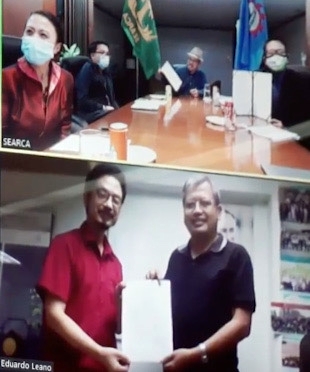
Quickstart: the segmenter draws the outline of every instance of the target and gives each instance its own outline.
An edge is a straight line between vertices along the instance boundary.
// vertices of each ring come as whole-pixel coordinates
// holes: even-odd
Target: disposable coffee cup
[[[118,122],[116,123],[111,123],[109,126],[110,139],[110,143],[111,147],[116,153],[117,160],[127,160],[127,145],[128,129],[128,125],[124,123]]]

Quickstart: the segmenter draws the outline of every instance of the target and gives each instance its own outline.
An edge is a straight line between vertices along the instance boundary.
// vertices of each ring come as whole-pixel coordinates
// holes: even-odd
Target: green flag
[[[123,11],[121,24],[123,29],[132,45],[133,46],[134,54],[140,61],[147,79],[148,79],[158,71],[161,62],[158,38],[150,0],[125,0]]]

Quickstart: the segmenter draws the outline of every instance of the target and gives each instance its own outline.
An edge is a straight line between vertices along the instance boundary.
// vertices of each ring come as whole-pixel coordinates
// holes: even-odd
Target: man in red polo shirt
[[[127,357],[116,349],[115,335],[117,327],[117,287],[122,280],[122,266],[112,250],[106,236],[107,230],[116,223],[126,195],[126,186],[125,177],[117,166],[106,164],[99,164],[88,173],[85,186],[84,201],[87,219],[79,228],[56,236],[52,242],[46,258],[38,285],[38,289],[44,304],[44,318],[43,322],[45,359],[54,361],[54,372],[119,372],[128,371],[129,361]]]

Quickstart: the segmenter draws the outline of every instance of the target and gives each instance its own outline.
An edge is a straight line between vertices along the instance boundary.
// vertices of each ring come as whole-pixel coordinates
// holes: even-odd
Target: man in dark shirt
[[[207,82],[207,80],[204,72],[199,69],[203,61],[203,53],[201,49],[195,46],[191,51],[187,53],[188,57],[187,64],[185,65],[175,65],[173,66],[176,72],[179,76],[182,81],[182,84],[178,92],[178,95],[190,95],[196,98],[202,95],[204,86]]]
[[[115,97],[112,77],[109,71],[110,57],[108,44],[103,41],[94,41],[89,45],[88,52],[90,57],[90,61],[85,63],[76,78],[76,91],[78,111],[78,115],[85,119],[89,123],[90,123],[102,117],[112,110],[118,107]]]
[[[306,333],[303,337],[300,342],[300,372],[306,372],[310,371],[310,321],[308,321],[307,324],[306,329]]]
[[[288,61],[288,57],[285,46],[280,40],[271,40],[266,43],[265,48],[263,62],[263,71],[272,73],[272,123],[279,127],[289,127],[300,123],[310,119],[310,73],[305,73],[297,72],[291,69],[287,68]]]
[[[253,279],[253,271],[250,258],[245,248],[238,244],[229,241],[217,232],[217,226],[221,211],[219,195],[214,190],[210,180],[205,174],[196,179],[191,179],[186,182],[183,188],[183,199],[184,221],[190,235],[190,239],[188,243],[174,250],[170,258],[165,278],[171,281],[171,285],[174,352],[163,360],[164,371],[207,372],[238,372],[237,344],[250,333],[251,321],[252,314],[256,309]],[[148,278],[155,279],[159,275],[155,272],[148,273]]]
[[[191,51],[187,53],[188,59],[186,64],[174,64],[173,67],[176,72],[182,81],[182,85],[176,93],[177,96],[191,96],[195,98],[202,97],[203,93],[204,86],[207,82],[206,76],[204,72],[200,70],[200,67],[203,62],[203,52],[199,47],[194,47]],[[156,77],[157,79],[161,79],[161,68]]]

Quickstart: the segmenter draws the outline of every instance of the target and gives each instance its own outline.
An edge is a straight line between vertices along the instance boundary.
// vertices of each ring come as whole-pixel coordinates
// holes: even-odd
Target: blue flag
[[[254,71],[258,70],[261,64],[264,51],[264,45],[268,38],[267,21],[264,7],[263,0],[241,0],[239,19],[237,22],[237,38],[235,54],[234,69],[239,70],[243,70]]]

